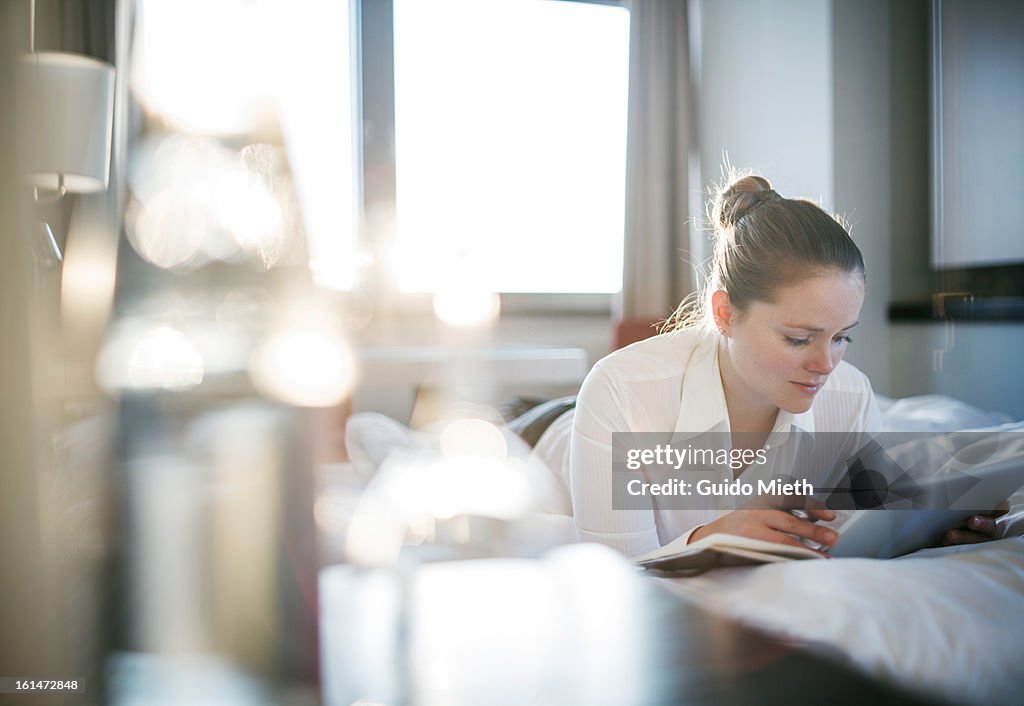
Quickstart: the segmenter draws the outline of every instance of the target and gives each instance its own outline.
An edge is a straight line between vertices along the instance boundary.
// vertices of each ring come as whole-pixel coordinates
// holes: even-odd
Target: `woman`
[[[806,520],[779,509],[722,509],[722,504],[687,498],[687,510],[657,495],[642,497],[642,510],[613,510],[612,433],[622,432],[730,433],[733,448],[760,449],[770,434],[792,432],[880,432],[881,418],[868,378],[843,359],[865,297],[865,268],[861,253],[840,222],[810,201],[782,198],[762,176],[737,177],[720,190],[712,208],[715,242],[711,273],[703,296],[683,303],[666,324],[662,334],[617,351],[600,361],[587,376],[578,397],[570,453],[570,482],[574,516],[580,540],[603,542],[633,557],[687,534],[690,542],[718,531],[787,544],[799,544],[798,537],[829,547],[838,538],[833,530],[815,522],[835,519],[832,510],[808,510]],[[992,535],[991,517],[970,526],[980,532],[948,537],[953,541],[972,541]]]

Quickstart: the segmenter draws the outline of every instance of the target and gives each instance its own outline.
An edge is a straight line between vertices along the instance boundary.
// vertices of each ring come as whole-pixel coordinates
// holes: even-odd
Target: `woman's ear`
[[[734,313],[731,305],[729,296],[726,291],[719,289],[712,294],[711,301],[711,313],[716,327],[724,336],[728,336]]]

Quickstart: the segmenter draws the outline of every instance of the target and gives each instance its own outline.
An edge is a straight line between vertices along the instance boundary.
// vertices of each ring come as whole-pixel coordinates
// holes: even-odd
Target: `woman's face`
[[[712,309],[720,326],[727,334],[721,366],[723,381],[731,413],[737,404],[750,413],[771,412],[776,408],[795,414],[807,411],[827,378],[842,359],[850,342],[849,331],[857,322],[865,295],[863,275],[830,270],[780,289],[772,303],[755,301],[743,313],[731,308],[726,292],[716,292],[712,301]]]

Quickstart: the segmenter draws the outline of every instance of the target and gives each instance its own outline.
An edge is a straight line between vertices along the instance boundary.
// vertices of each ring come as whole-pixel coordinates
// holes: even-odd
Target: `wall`
[[[894,378],[893,395],[898,397],[926,393],[944,394],[985,410],[1001,412],[1015,419],[1024,419],[1024,384],[1020,372],[1020,351],[1024,346],[1024,326],[1013,323],[989,322],[956,322],[948,323],[909,322],[892,325],[893,352],[901,357],[894,369],[901,374]]]
[[[890,170],[893,154],[890,102],[890,88],[892,67],[891,36],[888,0],[864,0],[857,3],[834,1],[831,31],[834,70],[832,88],[834,130],[833,157],[835,192],[835,210],[849,221],[852,234],[864,254],[868,280],[866,298],[847,358],[869,376],[876,390],[886,393],[890,390],[889,329],[886,311],[891,298],[892,184]]]
[[[891,154],[888,170],[892,209],[890,218],[891,292],[893,301],[904,302],[926,299],[933,290],[933,276],[925,264],[929,262],[929,239],[930,188],[929,85],[930,77],[928,32],[930,13],[928,0],[900,0],[889,4],[889,58],[891,67],[888,98]],[[893,357],[894,377],[898,359]]]
[[[890,297],[890,244],[892,240],[890,72],[891,68],[889,1],[843,2],[759,0],[693,0],[700,36],[697,67],[700,183],[706,184],[718,178],[724,152],[734,166],[752,168],[768,176],[783,195],[810,197],[849,220],[868,267],[869,287],[859,326],[847,358],[873,379],[876,389],[885,392],[890,388],[890,361],[886,310]],[[698,236],[697,243],[707,256],[705,239]]]
[[[697,0],[693,5],[700,37],[699,60],[694,62],[696,76],[698,141],[703,186],[718,179],[725,152],[733,166],[753,168],[767,175],[780,193],[818,198],[829,208],[834,196],[832,142],[830,4],[816,0]]]
[[[958,282],[959,277],[941,276],[930,269],[931,198],[930,139],[931,82],[929,28],[931,21],[930,3],[925,0],[890,1],[891,66],[890,103],[891,146],[890,175],[892,209],[891,222],[891,285],[894,302],[929,302],[932,292],[976,289]],[[890,325],[891,380],[889,394],[899,397],[927,393],[943,393],[987,410],[1001,411],[1018,419],[1024,418],[1024,387],[1019,368],[1019,352],[1024,343],[1024,324],[1005,322],[969,322],[941,323],[902,321]],[[986,68],[973,64],[974,81],[984,83],[986,72],[990,80],[1013,64],[1000,59]],[[988,239],[989,233],[978,223],[960,235],[971,239]],[[981,277],[975,279],[976,286],[984,288]],[[990,3],[981,9],[992,10]],[[1016,84],[1024,85],[1019,75]]]

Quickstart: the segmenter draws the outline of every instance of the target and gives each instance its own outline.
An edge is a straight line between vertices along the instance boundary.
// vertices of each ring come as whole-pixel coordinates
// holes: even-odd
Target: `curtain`
[[[688,194],[688,158],[692,126],[687,8],[688,3],[677,0],[632,0],[626,4],[631,11],[629,97],[623,288],[617,313],[622,323],[659,320],[667,317],[683,297],[694,289],[694,276],[689,263]]]

